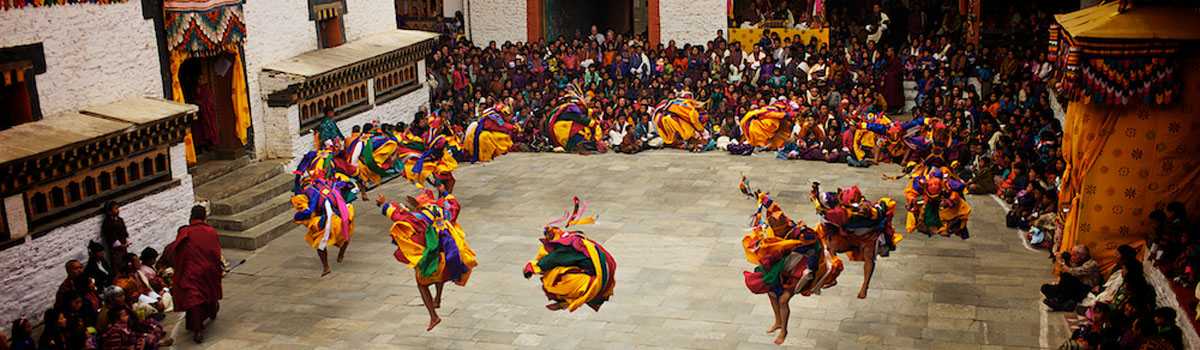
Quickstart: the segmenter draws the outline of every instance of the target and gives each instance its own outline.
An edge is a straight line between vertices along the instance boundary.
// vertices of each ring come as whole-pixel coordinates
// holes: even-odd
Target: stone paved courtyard
[[[767,297],[749,293],[740,273],[751,268],[739,246],[756,203],[741,196],[736,187],[743,173],[757,187],[770,192],[791,218],[813,223],[817,218],[807,198],[810,182],[819,180],[827,190],[858,184],[868,198],[903,198],[903,181],[881,181],[880,172],[895,173],[899,168],[890,165],[865,169],[807,161],[778,161],[767,155],[740,157],[717,152],[698,154],[664,150],[632,155],[508,154],[487,165],[462,165],[455,194],[464,207],[459,220],[480,263],[466,287],[447,285],[440,312],[443,322],[432,332],[425,331],[428,320],[410,270],[395,261],[387,231],[390,223],[371,202],[356,202],[356,233],[345,263],[332,263],[333,274],[321,279],[318,256],[303,241],[300,226],[256,252],[226,250],[227,257],[248,259],[226,279],[220,319],[210,323],[204,345],[194,345],[177,321],[181,314],[170,315],[180,349],[416,349],[605,348],[777,349],[766,330],[773,323]],[[1027,250],[1013,230],[1003,226],[1003,209],[992,197],[972,196],[971,239],[907,236],[892,255],[879,261],[868,299],[855,299],[862,276],[862,263],[848,262],[838,285],[818,296],[793,298],[790,334],[784,348],[843,349],[1023,349],[1056,346],[1063,340],[1062,316],[1042,314],[1038,286],[1052,280],[1046,253]],[[589,202],[588,214],[598,216],[598,222],[580,228],[610,251],[618,261],[616,294],[598,313],[585,308],[573,313],[547,311],[538,280],[521,277],[521,267],[535,255],[542,227],[570,208],[572,195]],[[394,200],[416,193],[414,186],[395,180],[378,189]],[[897,214],[895,227],[904,228],[904,216]]]

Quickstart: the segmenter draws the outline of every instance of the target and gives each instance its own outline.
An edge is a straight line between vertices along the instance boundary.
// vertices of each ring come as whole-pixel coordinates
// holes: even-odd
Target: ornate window
[[[314,20],[316,28],[318,40],[320,48],[330,48],[340,46],[345,42],[344,25],[342,17],[346,12],[345,0],[309,0],[310,20]]]
[[[35,75],[45,72],[45,64],[42,43],[5,48],[0,48],[0,131],[17,125],[42,119],[42,115],[38,101],[37,89],[35,81]]]

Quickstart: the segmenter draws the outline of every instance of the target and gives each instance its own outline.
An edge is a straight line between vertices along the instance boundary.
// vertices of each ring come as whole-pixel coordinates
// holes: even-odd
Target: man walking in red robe
[[[194,206],[191,213],[190,224],[181,228],[174,243],[172,244],[174,253],[175,287],[172,291],[176,310],[186,311],[186,328],[195,332],[193,339],[198,343],[203,341],[203,322],[210,318],[215,319],[219,306],[218,302],[223,296],[221,281],[223,274],[222,254],[215,229],[205,223],[206,211],[203,206]]]

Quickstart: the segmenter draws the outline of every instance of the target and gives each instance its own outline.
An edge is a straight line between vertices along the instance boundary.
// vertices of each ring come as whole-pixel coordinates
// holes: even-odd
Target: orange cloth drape
[[[1114,264],[1116,247],[1125,243],[1137,248],[1142,247],[1148,228],[1148,216],[1151,211],[1164,208],[1166,203],[1177,201],[1184,203],[1193,217],[1200,211],[1200,156],[1200,110],[1189,101],[1200,101],[1200,70],[1184,70],[1180,102],[1165,106],[1138,105],[1118,106],[1075,102],[1068,107],[1065,127],[1063,155],[1068,164],[1060,196],[1060,205],[1069,211],[1065,216],[1063,237],[1060,252],[1080,243],[1088,245],[1094,258],[1108,271]],[[1183,67],[1200,63],[1200,59],[1190,59]]]
[[[233,58],[232,75],[232,93],[231,100],[237,122],[235,126],[239,140],[244,146],[247,141],[247,134],[251,124],[246,81],[243,61],[240,52],[240,46],[236,44],[224,45],[222,53],[229,53]],[[179,50],[170,52],[170,69],[173,101],[185,103],[185,101],[179,74],[183,62],[190,58],[205,56],[205,53],[196,53]],[[188,164],[196,163],[196,157],[192,137],[189,129],[184,140]]]

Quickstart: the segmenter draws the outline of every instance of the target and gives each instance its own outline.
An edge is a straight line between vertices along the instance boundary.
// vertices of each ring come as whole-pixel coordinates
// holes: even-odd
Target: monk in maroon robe
[[[198,77],[195,86],[192,86],[187,97],[189,97],[191,103],[199,107],[198,119],[191,124],[191,129],[194,146],[206,148],[216,145],[218,140],[217,129],[217,115],[215,101],[212,91],[207,83],[207,80],[202,77]]]
[[[204,207],[196,206],[192,208],[190,225],[180,228],[175,242],[171,245],[174,256],[174,286],[173,291],[175,310],[186,311],[186,328],[195,332],[194,339],[198,344],[203,341],[203,322],[210,318],[215,319],[219,306],[218,302],[223,296],[221,281],[223,274],[222,256],[216,230],[205,223],[206,212]]]
[[[885,59],[883,84],[882,85],[884,98],[889,109],[888,113],[901,113],[905,103],[903,92],[903,66],[899,56],[891,46],[886,49],[887,54]]]

